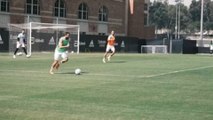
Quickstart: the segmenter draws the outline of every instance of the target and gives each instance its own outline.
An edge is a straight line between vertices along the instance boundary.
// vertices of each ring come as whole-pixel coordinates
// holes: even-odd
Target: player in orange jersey
[[[115,46],[114,48],[115,40],[114,31],[111,31],[111,34],[108,36],[107,43],[106,51],[103,58],[103,63],[106,63],[106,58],[109,62],[110,60],[110,59],[115,53]],[[112,52],[113,53],[110,52],[111,50]]]

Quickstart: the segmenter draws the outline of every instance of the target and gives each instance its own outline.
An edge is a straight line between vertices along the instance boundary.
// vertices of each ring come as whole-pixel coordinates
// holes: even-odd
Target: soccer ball
[[[75,68],[75,73],[76,75],[80,75],[81,73],[81,69],[77,68],[76,70]]]

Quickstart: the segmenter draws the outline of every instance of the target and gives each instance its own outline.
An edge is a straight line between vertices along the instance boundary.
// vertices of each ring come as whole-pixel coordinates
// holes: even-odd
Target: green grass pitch
[[[19,56],[15,59],[5,53],[0,53],[0,120],[213,120],[213,56],[191,55],[154,55],[132,54],[117,54],[106,64],[102,63],[102,58],[103,54],[99,53],[93,53],[74,55],[70,55],[70,59],[68,63],[62,65],[58,72],[52,76],[48,72],[53,59],[53,53],[39,54],[35,54],[29,59],[24,56]],[[82,71],[82,75],[75,75],[74,70],[79,67]]]

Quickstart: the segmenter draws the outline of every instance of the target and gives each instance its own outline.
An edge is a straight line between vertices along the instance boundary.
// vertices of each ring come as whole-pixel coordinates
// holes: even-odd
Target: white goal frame
[[[28,37],[27,44],[27,48],[28,46],[27,51],[30,56],[32,53],[32,30],[33,30],[50,29],[58,31],[61,30],[65,32],[71,32],[69,31],[65,31],[65,29],[77,29],[76,32],[77,42],[76,44],[77,48],[76,53],[79,54],[80,50],[80,26],[78,25],[61,24],[48,23],[32,22],[28,22],[30,23],[16,24],[8,24],[9,32],[12,31],[12,27],[14,27],[21,30],[24,29],[26,30],[27,37],[26,35],[27,39]],[[58,38],[59,39],[58,37],[56,41],[58,42]]]
[[[148,53],[154,54],[159,53],[167,54],[168,53],[167,49],[167,45],[141,45],[141,53]],[[151,49],[150,53],[148,50],[149,47]],[[162,49],[162,51],[158,51],[158,49]],[[147,50],[144,50],[145,49]]]

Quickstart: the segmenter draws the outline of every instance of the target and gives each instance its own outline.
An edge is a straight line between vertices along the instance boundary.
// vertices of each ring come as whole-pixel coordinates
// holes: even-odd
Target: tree
[[[194,0],[193,0],[190,6],[189,11],[191,17],[191,21],[189,25],[188,24],[188,29],[192,32],[199,31],[200,27],[200,23],[201,11],[201,0],[198,1]],[[204,17],[203,15],[204,21],[204,30],[212,30],[213,28],[212,23],[213,25],[213,1],[207,0],[205,0],[204,3]]]
[[[209,13],[210,21],[213,21],[213,2],[212,0],[209,4],[209,8],[207,9],[209,9]]]
[[[168,5],[168,3],[166,2],[158,2],[155,1],[151,4],[150,9],[150,23],[155,26],[156,30],[163,29],[167,29],[174,33],[176,24],[176,8],[179,6],[173,5]],[[187,8],[184,4],[180,3],[176,5],[180,5],[180,26],[181,31],[192,33],[190,32],[198,32],[200,29],[201,8],[201,0],[197,1],[196,0],[192,0],[192,2],[189,8]],[[213,30],[213,1],[209,0],[205,0],[204,5],[204,30]]]
[[[158,26],[155,28],[160,29],[162,29],[163,28],[171,30],[173,32],[175,31],[176,19],[176,7],[179,7],[175,5],[168,5],[165,1],[164,3],[160,2],[154,2],[150,8],[150,23],[153,25]],[[190,15],[188,11],[187,7],[182,4],[180,4],[180,13],[181,19],[180,17],[181,23],[181,28],[182,30],[187,28],[187,25],[190,21]]]
[[[211,30],[213,30],[213,2],[209,1],[211,0],[206,0],[204,6],[205,10],[204,8],[204,29],[208,31]]]
[[[191,16],[191,20],[195,22],[196,21],[200,21],[201,6],[200,2],[195,0],[192,0],[192,2],[189,8],[189,12]]]
[[[157,29],[161,29],[166,27],[166,23],[167,24],[165,20],[169,19],[168,18],[167,13],[168,12],[165,4],[164,4],[160,2],[155,2],[154,0],[154,2],[150,7],[150,12],[149,10],[150,16],[150,24],[155,26]]]
[[[176,6],[174,5],[169,5],[168,8],[168,14],[167,14],[169,17],[170,18],[166,21],[168,21],[167,28],[171,29],[172,33],[173,32],[175,31],[176,21]]]
[[[180,4],[180,18],[181,16],[180,20],[181,26],[180,24],[181,30],[182,31],[187,32],[188,30],[187,29],[188,25],[191,21],[190,14],[187,7],[183,4]]]

